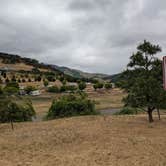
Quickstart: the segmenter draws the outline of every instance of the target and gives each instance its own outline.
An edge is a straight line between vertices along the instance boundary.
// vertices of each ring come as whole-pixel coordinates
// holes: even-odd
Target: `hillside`
[[[30,166],[116,166],[133,166],[131,165],[140,166],[164,166],[166,163],[166,147],[165,149],[166,141],[166,117],[162,116],[162,121],[155,120],[154,124],[149,125],[146,120],[146,116],[133,116],[113,117],[109,116],[105,117],[99,116],[94,116],[80,117],[56,120],[44,122],[24,123],[19,123],[15,124],[15,130],[11,132],[10,124],[0,124],[0,165],[5,166],[21,166],[25,165]]]
[[[95,73],[89,73],[81,71],[76,69],[72,69],[67,67],[61,66],[53,65],[55,68],[65,73],[66,74],[70,75],[77,78],[103,78],[109,76],[107,74]]]
[[[26,71],[30,71],[34,68],[38,68],[41,71],[47,72],[48,71],[53,71],[58,73],[62,73],[62,72],[54,68],[53,69],[51,65],[46,65],[43,63],[39,63],[38,60],[24,57],[22,57],[18,55],[9,54],[0,52],[0,68],[3,69],[11,70],[16,71],[22,70]]]
[[[72,69],[67,67],[61,66],[63,67],[53,64],[40,63],[38,60],[24,57],[18,56],[20,55],[15,55],[11,54],[3,53],[0,52],[0,69],[5,69],[17,71],[22,70],[27,71],[31,71],[34,67],[39,69],[39,70],[43,72],[52,71],[57,72],[62,74],[62,73],[66,75],[71,77],[80,79],[84,78],[89,79],[94,78],[101,79],[105,77],[109,77],[109,75],[97,73],[89,73],[74,69]]]
[[[117,73],[119,74],[115,74],[107,76],[102,79],[106,80],[110,80],[115,83],[116,81],[117,83],[120,79],[121,75],[121,73]]]

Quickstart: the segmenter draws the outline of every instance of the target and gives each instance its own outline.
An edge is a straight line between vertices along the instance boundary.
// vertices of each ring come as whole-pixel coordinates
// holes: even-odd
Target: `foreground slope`
[[[118,165],[122,166],[137,165],[139,166],[144,165],[149,165],[153,166],[166,165],[166,117],[162,117],[162,121],[155,120],[155,124],[149,125],[146,120],[146,116],[130,116],[120,117],[102,116],[80,117],[56,120],[45,122],[25,123],[15,124],[15,131],[11,131],[8,124],[0,124],[0,165],[11,166],[25,165],[30,166],[30,165],[37,166],[82,166],[113,166]]]

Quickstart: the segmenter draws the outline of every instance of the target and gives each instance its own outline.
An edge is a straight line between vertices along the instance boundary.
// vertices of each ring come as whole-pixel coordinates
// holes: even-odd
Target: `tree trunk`
[[[160,116],[160,112],[158,107],[157,110],[159,121],[161,119]]]
[[[11,122],[10,120],[12,130],[14,130],[14,127],[12,119]]]
[[[154,121],[153,118],[152,114],[153,110],[154,109],[148,108],[148,113],[149,123],[152,123]]]

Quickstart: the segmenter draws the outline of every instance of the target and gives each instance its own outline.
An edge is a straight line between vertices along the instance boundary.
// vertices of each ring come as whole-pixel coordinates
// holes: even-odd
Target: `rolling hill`
[[[10,70],[14,70],[17,71],[22,70],[29,71],[33,69],[33,68],[37,68],[41,71],[52,71],[57,72],[60,74],[64,74],[70,76],[74,78],[81,79],[81,78],[92,79],[90,78],[102,79],[106,77],[108,77],[110,76],[106,74],[94,73],[89,73],[81,71],[76,69],[72,69],[68,67],[60,66],[53,64],[40,63],[38,60],[24,57],[17,55],[5,53],[0,52],[0,69],[2,69],[6,68]]]
[[[107,77],[110,75],[99,73],[91,73],[80,71],[82,70],[72,69],[67,67],[61,66],[53,65],[54,68],[59,70],[65,73],[66,74],[70,75],[77,78],[102,78]]]

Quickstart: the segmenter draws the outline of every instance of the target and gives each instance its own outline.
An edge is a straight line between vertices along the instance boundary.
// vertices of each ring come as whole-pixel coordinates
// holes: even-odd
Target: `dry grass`
[[[94,92],[89,93],[89,96],[91,99],[96,101],[96,109],[100,110],[102,109],[119,108],[123,107],[124,104],[122,102],[123,97],[127,95],[121,90],[117,88],[109,90],[105,91],[107,90],[97,91],[98,92],[92,91]]]
[[[29,71],[33,69],[34,67],[30,65],[27,65],[23,63],[10,64],[6,64],[2,63],[2,60],[0,60],[0,68],[2,68],[6,67],[12,70],[16,71],[20,70]],[[45,69],[39,68],[39,70],[45,72],[49,70]]]
[[[166,117],[163,116],[161,121],[156,120],[154,124],[150,125],[146,122],[146,118],[143,114],[142,116],[129,116],[121,117],[123,116],[114,117],[108,116],[104,118],[101,116],[81,117],[57,120],[45,122],[25,123],[21,123],[15,124],[15,131],[11,131],[9,124],[0,124],[0,165],[5,166],[134,166],[162,166],[166,165]]]

